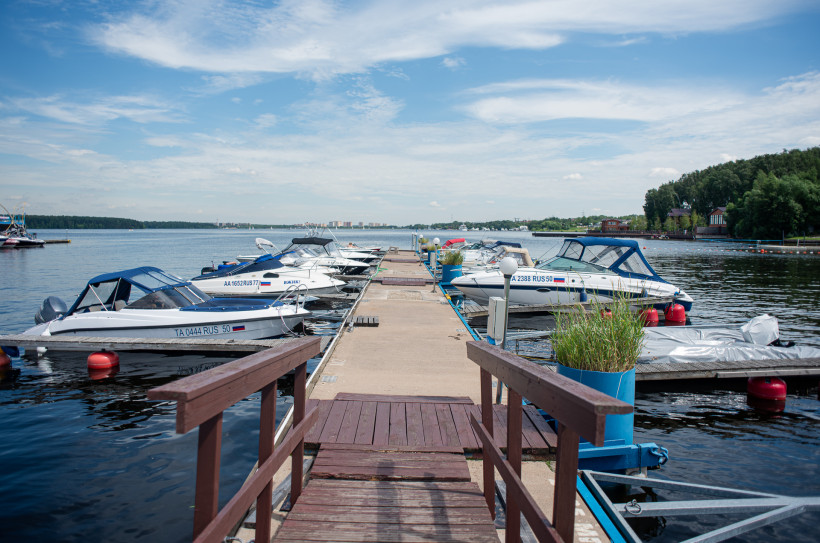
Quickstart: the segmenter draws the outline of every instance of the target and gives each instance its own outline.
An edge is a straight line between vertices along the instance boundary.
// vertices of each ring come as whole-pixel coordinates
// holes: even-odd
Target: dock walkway
[[[370,446],[344,445],[323,445],[315,460],[309,482],[274,538],[279,542],[328,541],[415,541],[424,542],[447,541],[498,542],[497,534],[481,490],[471,477],[466,460],[458,449],[443,447],[432,448],[396,447],[387,449]]]
[[[275,508],[273,520],[277,541],[333,540],[358,541],[494,541],[504,534],[503,523],[493,530],[485,502],[481,502],[482,462],[471,459],[480,442],[467,421],[470,414],[478,412],[481,396],[479,367],[467,357],[466,342],[473,339],[459,315],[431,280],[428,270],[411,251],[387,255],[355,306],[353,317],[371,317],[376,325],[347,327],[337,339],[332,351],[310,377],[308,406],[319,405],[317,422],[305,436],[306,447],[318,452],[302,495],[287,515]],[[554,458],[556,436],[532,408],[524,414],[522,478],[543,511],[552,511],[554,473],[545,459]],[[576,541],[607,541],[606,535],[580,497],[576,503]],[[500,446],[505,436],[506,405],[495,406],[493,416]],[[397,477],[390,475],[397,464],[410,462],[405,468],[415,468],[417,480],[407,473]],[[474,498],[488,515],[477,522],[470,510]],[[406,505],[395,502],[398,495],[412,497]],[[236,536],[244,538],[252,534],[240,531]]]

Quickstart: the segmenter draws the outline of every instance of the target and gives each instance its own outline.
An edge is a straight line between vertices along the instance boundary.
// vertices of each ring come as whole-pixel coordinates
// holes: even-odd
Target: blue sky
[[[323,222],[345,220],[396,224],[641,213],[645,192],[682,174],[722,162],[820,144],[820,3],[813,0],[442,1],[109,1],[4,0],[0,20],[0,205],[30,213],[107,216],[139,219],[274,223]]]

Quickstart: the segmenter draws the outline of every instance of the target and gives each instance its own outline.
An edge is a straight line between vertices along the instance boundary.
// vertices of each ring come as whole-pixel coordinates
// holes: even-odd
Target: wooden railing
[[[320,341],[318,337],[299,339],[285,346],[262,351],[198,374],[149,390],[147,394],[151,400],[177,400],[176,431],[183,434],[199,426],[193,537],[195,542],[220,542],[256,500],[257,507],[256,541],[270,541],[272,498],[272,477],[292,454],[291,502],[295,503],[302,490],[304,446],[304,436],[316,421],[317,412],[315,408],[305,415],[306,361],[320,353]],[[261,389],[261,400],[258,469],[220,511],[218,507],[220,458],[223,411]],[[294,383],[293,426],[279,446],[274,449],[276,410],[277,379],[295,369]]]
[[[539,541],[573,542],[579,442],[581,436],[598,447],[604,444],[605,419],[607,414],[626,414],[632,412],[632,406],[484,342],[469,341],[467,345],[468,357],[481,367],[481,422],[471,415],[471,424],[482,441],[483,459],[483,488],[488,507],[493,515],[495,510],[494,487],[494,467],[498,470],[506,485],[507,492],[506,529],[506,542],[520,542],[520,517],[522,513]],[[557,445],[553,511],[553,523],[549,522],[521,481],[522,396],[548,413],[557,423]],[[507,459],[493,442],[492,388],[492,375],[508,386]]]

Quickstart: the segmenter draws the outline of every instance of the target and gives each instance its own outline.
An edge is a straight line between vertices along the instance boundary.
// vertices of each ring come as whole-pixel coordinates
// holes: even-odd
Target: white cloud
[[[579,180],[583,179],[583,178],[582,174],[576,172],[563,176],[563,179],[568,180]]]
[[[110,22],[89,29],[92,39],[110,50],[172,68],[189,68],[206,72],[234,74],[246,72],[303,73],[320,80],[341,73],[361,73],[379,64],[445,56],[464,46],[495,47],[514,49],[545,49],[563,43],[568,32],[591,32],[615,36],[640,33],[681,33],[723,30],[760,22],[791,12],[805,2],[794,0],[775,3],[764,0],[741,1],[673,0],[662,2],[635,0],[614,3],[604,0],[591,0],[580,5],[572,0],[541,2],[530,0],[508,1],[428,0],[406,3],[367,1],[345,5],[331,0],[286,0],[271,6],[251,2],[183,0],[166,4],[150,3],[144,13],[127,12],[110,17]]]
[[[649,122],[680,117],[691,114],[702,114],[733,107],[744,99],[736,93],[719,87],[670,85],[662,86],[644,86],[614,81],[556,80],[522,80],[488,85],[470,90],[467,94],[485,95],[494,94],[498,96],[482,98],[464,106],[465,110],[474,117],[492,123],[527,123],[574,118],[622,120]]]
[[[61,95],[54,95],[43,98],[17,98],[9,100],[16,108],[43,117],[70,124],[85,125],[101,125],[119,119],[126,119],[139,123],[166,122],[179,122],[181,118],[171,105],[153,97],[145,96],[115,96],[95,98],[84,98],[84,102],[74,99],[69,99]]]
[[[670,180],[677,179],[681,174],[677,169],[669,167],[656,167],[651,169],[649,176],[655,178],[660,178],[666,180]]]
[[[448,69],[455,70],[466,65],[466,60],[460,57],[447,56],[442,61],[442,65]]]
[[[427,204],[431,207],[438,208],[442,207],[441,206],[437,201],[432,201]]]

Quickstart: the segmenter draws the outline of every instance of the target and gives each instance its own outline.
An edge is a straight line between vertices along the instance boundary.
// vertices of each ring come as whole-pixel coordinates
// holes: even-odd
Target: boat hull
[[[566,274],[562,275],[535,269],[521,269],[511,277],[509,299],[511,304],[524,305],[545,305],[578,303],[584,300],[603,303],[611,302],[616,295],[630,298],[651,297],[674,297],[687,311],[691,309],[692,299],[669,283],[632,279],[604,274],[576,274],[576,278]],[[487,304],[490,297],[504,297],[504,278],[501,272],[484,272],[464,276],[454,279],[451,284],[458,289],[467,297],[480,304]]]
[[[270,338],[287,334],[311,312],[288,305],[282,305],[258,310],[225,313],[213,312],[188,312],[177,309],[163,310],[137,310],[103,311],[74,315],[44,323],[27,330],[24,334],[31,335],[110,337],[143,338],[161,339],[203,337],[228,340],[252,340]]]

